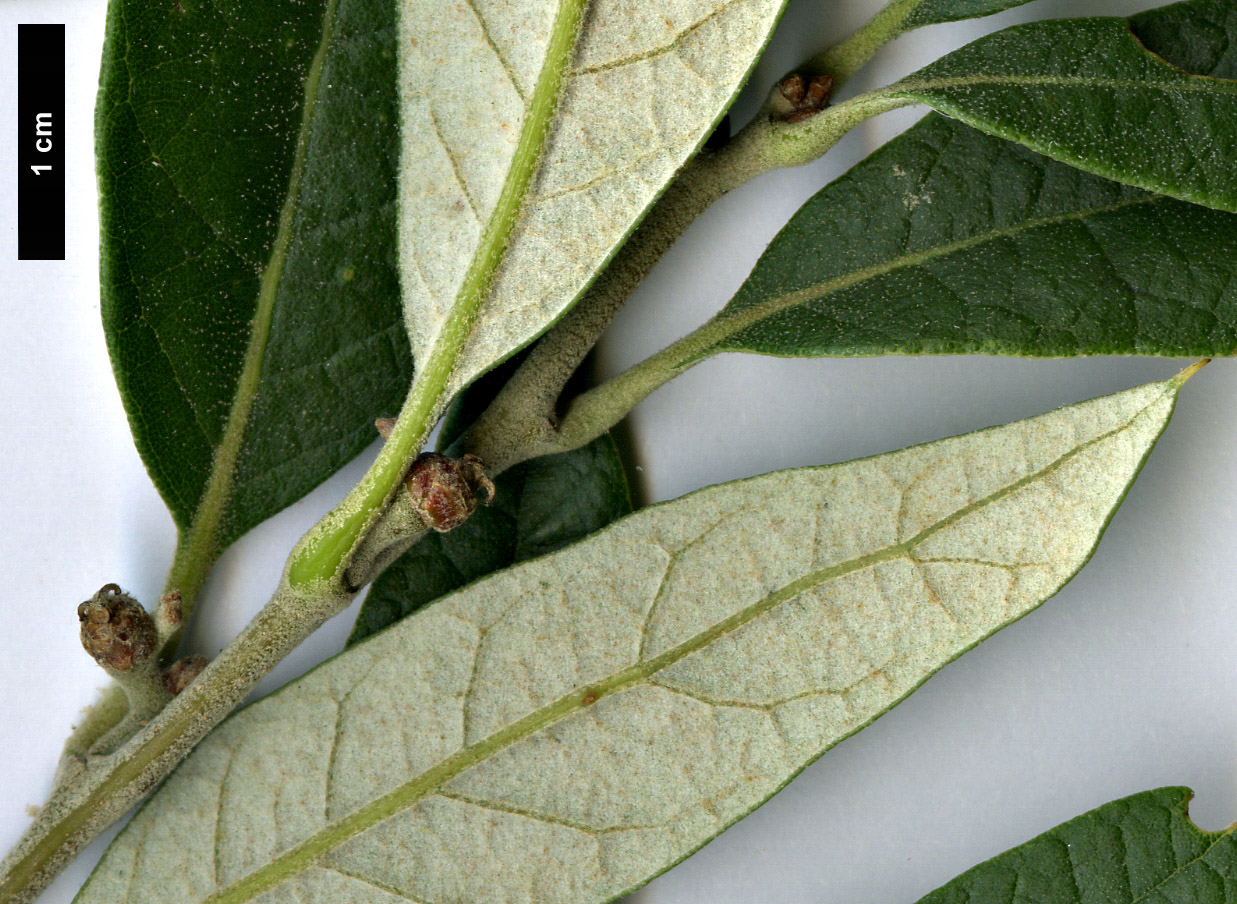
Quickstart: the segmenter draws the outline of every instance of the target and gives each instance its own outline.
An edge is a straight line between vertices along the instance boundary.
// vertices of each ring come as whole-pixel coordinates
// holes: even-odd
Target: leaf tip
[[[1175,388],[1179,388],[1183,385],[1200,370],[1210,362],[1211,358],[1204,358],[1190,365],[1175,376],[1171,381]]]

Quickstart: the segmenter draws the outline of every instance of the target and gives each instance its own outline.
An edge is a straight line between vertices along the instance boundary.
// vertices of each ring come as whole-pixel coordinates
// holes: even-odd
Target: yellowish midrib
[[[167,589],[178,589],[186,600],[194,599],[218,550],[218,532],[234,486],[237,465],[261,377],[262,362],[269,339],[274,306],[293,232],[323,68],[333,37],[338,0],[326,0],[321,37],[305,78],[301,117],[286,194],[280,211],[276,233],[268,261],[262,272],[256,308],[241,371],[221,441],[215,452],[208,481],[188,530],[180,541],[168,580]]]
[[[456,753],[387,794],[328,825],[256,871],[207,898],[202,904],[241,904],[312,866],[318,859],[368,829],[410,807],[453,778],[504,749],[542,729],[613,694],[635,686],[772,609],[821,584],[880,563],[904,557],[925,540],[979,510],[1053,473],[1078,455],[1128,429],[1163,397],[1158,396],[1120,425],[1073,448],[1041,468],[969,504],[924,529],[910,539],[805,575],[652,659],[638,662],[599,682],[582,687]],[[1175,386],[1164,389],[1165,393],[1174,392]]]
[[[917,80],[909,79],[872,94],[877,95],[907,95],[951,88],[987,85],[1072,87],[1131,89],[1165,92],[1237,92],[1237,81],[1232,81],[1182,73],[1179,80],[1159,81],[1102,76],[1026,75],[978,73],[959,76]]]
[[[384,507],[414,455],[421,448],[446,404],[444,396],[506,250],[539,165],[579,34],[586,0],[560,0],[537,83],[525,114],[520,135],[498,199],[473,254],[459,290],[425,360],[418,360],[415,378],[395,424],[374,465],[348,497],[313,530],[294,555],[288,567],[289,582],[295,589],[338,578],[350,551]]]

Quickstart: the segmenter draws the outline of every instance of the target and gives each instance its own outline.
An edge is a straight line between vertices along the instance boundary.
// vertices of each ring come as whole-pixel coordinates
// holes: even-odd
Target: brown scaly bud
[[[106,584],[91,599],[80,604],[78,608],[82,644],[88,653],[105,669],[121,672],[126,672],[147,659],[155,649],[158,639],[154,620],[139,603],[114,584]]]
[[[793,109],[776,117],[786,122],[798,122],[816,115],[826,107],[830,99],[833,85],[832,77],[825,75],[817,75],[806,81],[800,74],[793,74],[783,79],[779,85],[780,93],[791,105]]]
[[[388,439],[394,427],[396,419],[387,417],[376,418],[374,424],[376,429],[382,439]]]
[[[798,109],[804,99],[807,87],[804,79],[799,73],[793,73],[779,82],[779,89],[783,97]]]
[[[484,491],[487,506],[494,498],[495,486],[486,475],[483,464],[477,456],[468,454],[456,459],[436,453],[422,453],[415,461],[405,482],[416,509],[428,527],[440,532],[447,532],[463,523],[476,510],[478,489]]]
[[[176,660],[163,674],[163,685],[172,696],[179,695],[206,667],[211,662],[209,658],[202,656],[191,656]]]
[[[815,76],[809,82],[804,100],[805,105],[817,110],[823,109],[831,95],[833,84],[832,76]]]

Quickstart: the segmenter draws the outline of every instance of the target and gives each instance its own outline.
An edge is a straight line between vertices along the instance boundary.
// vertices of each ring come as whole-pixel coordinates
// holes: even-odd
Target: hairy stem
[[[671,186],[583,299],[536,347],[464,438],[466,450],[479,456],[493,474],[530,458],[580,448],[612,427],[645,396],[695,363],[696,345],[711,340],[713,322],[573,402],[562,423],[555,422],[555,407],[566,382],[627,298],[690,223],[718,198],[758,175],[779,168],[798,166],[819,158],[859,122],[911,101],[879,93],[862,95],[799,122],[788,122],[763,111],[718,153],[698,156]],[[776,91],[766,109],[776,105]]]
[[[564,0],[555,19],[546,55],[498,201],[482,233],[479,245],[428,359],[420,363],[410,394],[376,463],[342,504],[314,528],[290,561],[288,577],[292,586],[305,587],[341,575],[348,557],[389,500],[391,492],[445,407],[443,396],[510,238],[548,137],[550,122],[562,91],[570,53],[575,46],[585,7],[585,0]]]
[[[146,791],[164,777],[212,727],[224,718],[268,671],[327,619],[347,606],[352,594],[339,587],[320,586],[312,596],[295,592],[285,581],[272,599],[227,649],[191,684],[118,750],[107,756],[91,757],[73,780],[59,786],[20,841],[0,865],[0,903],[30,902],[74,855],[100,831],[122,816]]]
[[[865,24],[837,45],[810,59],[803,69],[808,72],[832,76],[836,86],[847,80],[863,67],[880,48],[903,32],[905,23],[924,0],[892,0]]]
[[[125,693],[127,705],[124,715],[112,728],[98,738],[89,753],[96,755],[106,755],[117,748],[162,710],[173,697],[163,684],[162,671],[156,654],[137,666],[127,673],[112,675]]]
[[[509,235],[545,136],[541,126],[552,113],[561,85],[538,86],[545,103],[529,112],[530,123],[488,232],[434,353],[420,369],[386,445],[365,478],[293,550],[280,588],[244,631],[192,683],[112,753],[89,756],[100,740],[122,742],[130,727],[118,688],[110,688],[69,740],[56,788],[32,825],[0,865],[0,904],[30,902],[91,839],[120,817],[179,762],[201,738],[232,711],[263,676],[331,616],[345,608],[357,589],[389,563],[392,551],[365,540],[380,533],[400,478],[443,410],[443,393]],[[776,88],[769,105],[719,153],[699,155],[671,186],[583,301],[541,342],[467,438],[467,446],[485,460],[492,475],[528,458],[581,446],[611,427],[634,403],[686,366],[670,362],[690,336],[614,381],[579,398],[557,430],[552,415],[562,389],[621,305],[688,225],[720,196],[764,172],[814,161],[859,121],[907,102],[874,96],[861,97],[795,123],[779,118]],[[203,544],[189,544],[178,556],[166,589],[180,591],[186,616],[196,600],[214,556]],[[860,66],[882,41],[855,35],[831,73],[838,82]],[[554,33],[559,41],[574,40],[584,2],[565,3]],[[908,11],[892,25],[864,27],[891,37],[918,0],[900,0]],[[417,538],[402,521],[389,527],[404,548]],[[178,631],[162,639],[160,661],[169,655],[178,639]],[[542,77],[561,81],[562,72],[549,66]],[[646,366],[664,358],[667,367]]]
[[[81,721],[73,730],[65,745],[63,756],[81,759],[87,755],[96,742],[123,720],[128,708],[127,696],[118,683],[112,683],[102,692],[99,700],[87,709]]]
[[[697,156],[671,185],[582,299],[535,347],[467,435],[464,450],[479,455],[493,475],[530,456],[529,451],[553,442],[556,431],[555,408],[562,389],[632,292],[685,229],[718,198],[758,173],[751,157],[731,153],[734,142],[721,152]]]

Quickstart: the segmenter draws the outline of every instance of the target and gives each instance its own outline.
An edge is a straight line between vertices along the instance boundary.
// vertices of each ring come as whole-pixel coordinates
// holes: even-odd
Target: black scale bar
[[[61,24],[19,24],[18,29],[18,256],[20,260],[65,260],[65,26]]]

